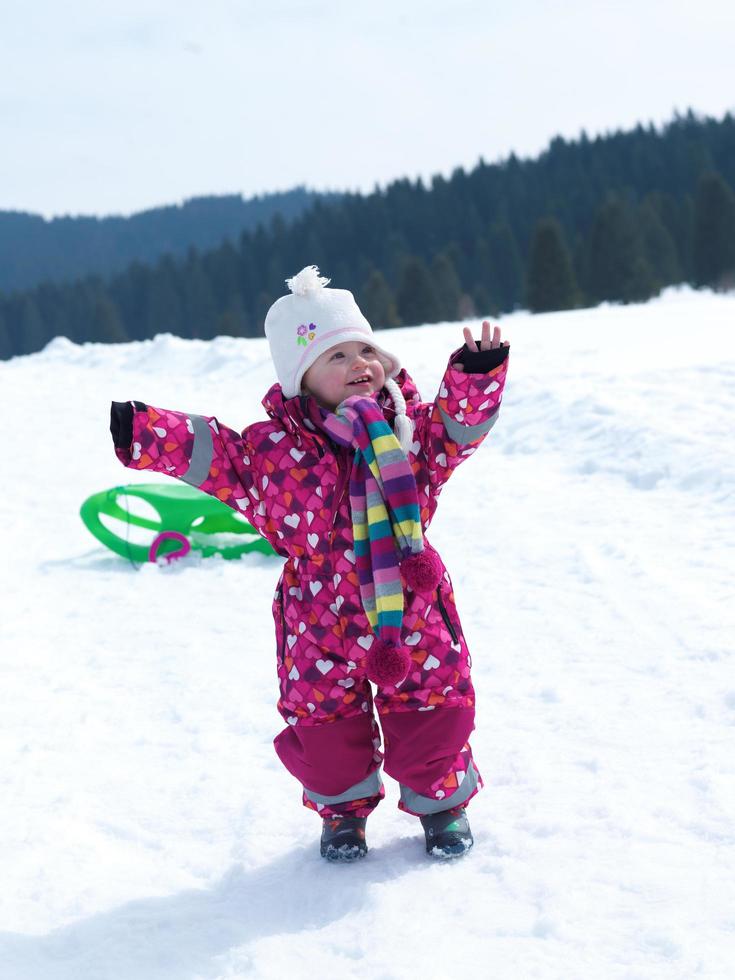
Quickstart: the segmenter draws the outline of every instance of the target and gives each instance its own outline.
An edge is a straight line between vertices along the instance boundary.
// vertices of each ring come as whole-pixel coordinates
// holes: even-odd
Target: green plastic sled
[[[221,501],[185,484],[136,484],[117,487],[91,495],[81,506],[80,515],[86,526],[97,539],[118,554],[133,561],[146,562],[153,559],[151,545],[132,542],[127,537],[128,526],[152,530],[155,534],[156,549],[154,557],[174,557],[173,552],[180,553],[182,534],[191,547],[207,557],[217,554],[226,559],[236,559],[249,552],[276,554],[270,544],[248,523]],[[119,498],[128,496],[140,498],[153,507],[160,519],[154,520],[138,515],[118,503]],[[101,514],[124,523],[118,535],[101,520]]]

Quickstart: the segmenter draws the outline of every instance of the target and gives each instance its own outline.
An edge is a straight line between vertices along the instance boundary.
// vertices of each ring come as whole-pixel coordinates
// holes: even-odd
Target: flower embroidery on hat
[[[309,323],[308,327],[304,324],[300,324],[297,328],[296,332],[297,336],[296,340],[297,345],[306,346],[315,339],[317,327],[315,323]]]

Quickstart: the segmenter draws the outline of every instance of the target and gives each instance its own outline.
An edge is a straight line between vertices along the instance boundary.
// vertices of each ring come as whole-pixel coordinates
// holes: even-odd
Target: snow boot
[[[427,853],[434,857],[441,859],[458,857],[466,853],[473,845],[473,839],[465,809],[462,805],[449,810],[424,815],[420,817],[425,834]]]
[[[320,853],[326,860],[334,862],[352,862],[364,857],[368,850],[365,838],[366,818],[343,816],[323,818],[323,823],[320,846]]]

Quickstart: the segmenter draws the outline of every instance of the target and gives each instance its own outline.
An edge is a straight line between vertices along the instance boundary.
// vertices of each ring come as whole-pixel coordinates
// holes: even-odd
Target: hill
[[[352,289],[370,322],[377,328],[445,321],[528,308],[539,312],[608,302],[636,302],[655,295],[666,285],[688,283],[726,289],[735,285],[735,118],[701,119],[690,113],[657,130],[651,126],[568,142],[556,138],[537,159],[523,161],[513,156],[496,164],[479,163],[472,171],[456,170],[449,180],[437,175],[429,185],[402,179],[368,195],[346,194],[333,201],[319,199],[288,224],[279,215],[208,252],[190,248],[182,259],[164,255],[153,266],[136,262],[114,278],[88,277],[71,284],[48,284],[0,297],[0,357],[39,350],[53,337],[114,342],[151,337],[163,331],[190,338],[261,335],[266,309],[284,290],[284,280],[307,264],[317,264],[336,286]]]
[[[240,195],[203,196],[189,199],[180,204],[153,208],[125,217],[66,216],[49,219],[23,212],[0,211],[0,293],[30,288],[43,281],[56,282],[78,279],[94,274],[107,278],[136,261],[151,264],[165,254],[180,256],[190,247],[207,250],[217,247],[225,240],[237,241],[243,230],[255,228],[258,223],[268,223],[277,213],[287,222],[296,217],[316,199],[316,194],[301,187],[282,193],[274,193],[245,199]]]

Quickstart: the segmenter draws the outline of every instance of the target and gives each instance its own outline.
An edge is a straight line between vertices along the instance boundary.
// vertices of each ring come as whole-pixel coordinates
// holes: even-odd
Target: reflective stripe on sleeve
[[[447,414],[443,409],[438,407],[449,439],[458,445],[465,445],[478,439],[487,433],[493,426],[497,420],[499,412],[499,406],[495,413],[484,421],[475,425],[464,425]]]
[[[209,424],[202,416],[191,415],[191,419],[194,436],[194,441],[189,468],[181,478],[190,485],[198,487],[206,480],[211,467],[213,456],[213,437]]]

